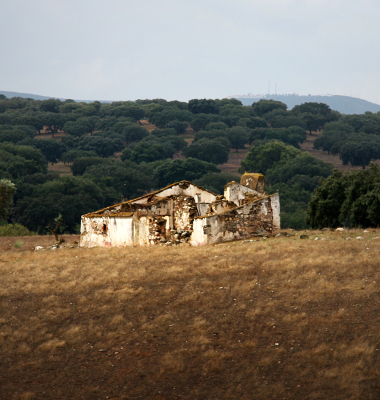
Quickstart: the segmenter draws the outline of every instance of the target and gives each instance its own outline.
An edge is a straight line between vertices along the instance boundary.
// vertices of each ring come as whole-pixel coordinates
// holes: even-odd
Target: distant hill
[[[229,96],[229,98],[235,98],[241,101],[245,105],[251,105],[261,99],[271,99],[285,103],[288,107],[288,109],[292,109],[295,106],[307,102],[311,102],[324,103],[330,106],[330,108],[344,114],[362,114],[367,111],[374,112],[380,112],[380,105],[361,99],[353,97],[337,95],[325,96],[315,96],[313,95],[301,96],[293,94],[288,95],[270,95],[250,97],[248,96]]]
[[[15,92],[5,91],[0,91],[0,95],[2,94],[6,96],[8,98],[16,97],[25,98],[29,98],[35,100],[43,100],[52,99],[50,98],[58,99],[62,101],[66,100],[67,99],[50,96],[44,96],[32,94]],[[75,100],[73,101],[81,102],[90,103],[96,100]],[[103,100],[99,100],[100,102],[107,103],[111,103],[111,101]]]
[[[15,97],[26,98],[30,98],[36,100],[46,100],[51,98],[55,98],[56,100],[56,97],[52,97],[36,95],[32,94],[15,92],[5,91],[0,91],[0,96],[1,94],[9,98]],[[59,98],[59,100],[64,100],[66,99]]]
[[[291,109],[295,106],[307,102],[315,102],[328,104],[330,108],[344,114],[362,114],[368,111],[376,113],[380,111],[380,105],[361,99],[353,97],[337,95],[325,96],[315,96],[313,95],[301,96],[293,94],[287,95],[276,95],[254,96],[243,96],[238,95],[234,96],[229,96],[229,98],[235,98],[241,101],[245,105],[249,106],[261,99],[271,99],[283,102]],[[63,101],[67,99],[62,98],[37,95],[33,94],[15,92],[5,91],[0,91],[0,94],[4,95],[8,98],[16,97],[29,98],[36,100],[46,100],[51,98],[55,98]],[[89,103],[96,100],[74,100],[76,101]],[[110,103],[113,101],[103,100],[99,100],[101,102],[106,103]]]

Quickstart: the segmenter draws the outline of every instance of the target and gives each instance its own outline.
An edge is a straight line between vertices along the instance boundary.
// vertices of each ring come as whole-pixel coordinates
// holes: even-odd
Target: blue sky
[[[66,98],[93,100],[130,100],[149,98],[177,99],[186,101],[193,98],[219,98],[239,94],[267,94],[269,81],[272,94],[277,83],[277,93],[320,94],[336,94],[356,96],[380,104],[379,46],[380,32],[380,2],[372,0],[177,0],[16,0],[8,1],[2,0],[0,22],[2,29],[0,44],[0,90],[14,91]]]

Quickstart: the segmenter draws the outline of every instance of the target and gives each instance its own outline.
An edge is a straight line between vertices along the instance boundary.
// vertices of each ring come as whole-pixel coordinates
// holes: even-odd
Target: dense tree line
[[[309,204],[307,221],[312,228],[320,229],[326,227],[335,228],[339,226],[354,227],[378,227],[380,224],[380,191],[379,187],[380,175],[380,167],[373,162],[368,169],[343,173],[337,170],[330,176],[326,179],[323,179],[320,186],[316,189]]]
[[[77,232],[81,214],[104,207],[124,199],[129,199],[182,179],[192,180],[208,189],[221,193],[225,184],[231,180],[239,180],[239,176],[222,173],[217,165],[227,162],[231,150],[238,152],[249,144],[250,150],[239,172],[252,171],[266,173],[268,192],[280,190],[283,225],[298,228],[305,227],[306,208],[313,190],[318,187],[318,182],[332,173],[332,167],[300,151],[299,146],[306,138],[306,134],[323,129],[323,135],[315,141],[317,147],[340,155],[344,163],[350,162],[354,165],[367,165],[370,160],[378,157],[378,140],[380,136],[379,117],[375,114],[343,116],[321,103],[306,103],[288,110],[285,104],[278,101],[262,100],[249,107],[234,99],[195,99],[185,102],[158,99],[105,103],[81,103],[70,100],[63,101],[52,99],[41,101],[0,96],[0,178],[15,185],[14,203],[6,217],[7,222],[21,223],[31,230],[43,233],[54,218],[61,214],[69,232]],[[55,173],[48,172],[48,163],[69,162],[74,176],[61,177]],[[189,127],[196,133],[191,143],[183,137]],[[150,132],[140,123],[145,119],[157,128]],[[186,159],[177,159],[180,154]]]
[[[365,114],[355,115],[342,115],[338,121],[327,123],[325,126],[321,136],[314,141],[314,148],[324,150],[334,155],[338,154],[344,165],[350,163],[354,166],[362,166],[364,168],[372,161],[380,158],[380,113],[376,113],[366,112]]]

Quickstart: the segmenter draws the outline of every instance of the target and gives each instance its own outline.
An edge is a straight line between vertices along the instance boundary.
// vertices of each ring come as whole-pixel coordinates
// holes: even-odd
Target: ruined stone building
[[[85,247],[103,246],[107,247],[139,245],[144,246],[163,244],[171,244],[188,243],[194,246],[270,235],[280,228],[280,206],[278,193],[273,195],[266,195],[264,188],[264,175],[247,173],[242,176],[240,183],[230,182],[225,186],[224,195],[218,195],[188,181],[183,181],[175,183],[157,191],[132,200],[123,202],[82,216],[80,246]]]

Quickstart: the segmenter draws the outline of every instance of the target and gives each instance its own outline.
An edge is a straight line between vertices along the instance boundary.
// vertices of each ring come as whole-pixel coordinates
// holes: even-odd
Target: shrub
[[[30,231],[24,226],[20,224],[16,223],[17,224],[11,224],[0,226],[0,235],[1,237],[20,236],[34,236],[37,234],[35,233]],[[20,247],[22,246],[17,247],[16,245],[17,241],[15,245],[18,249]]]

